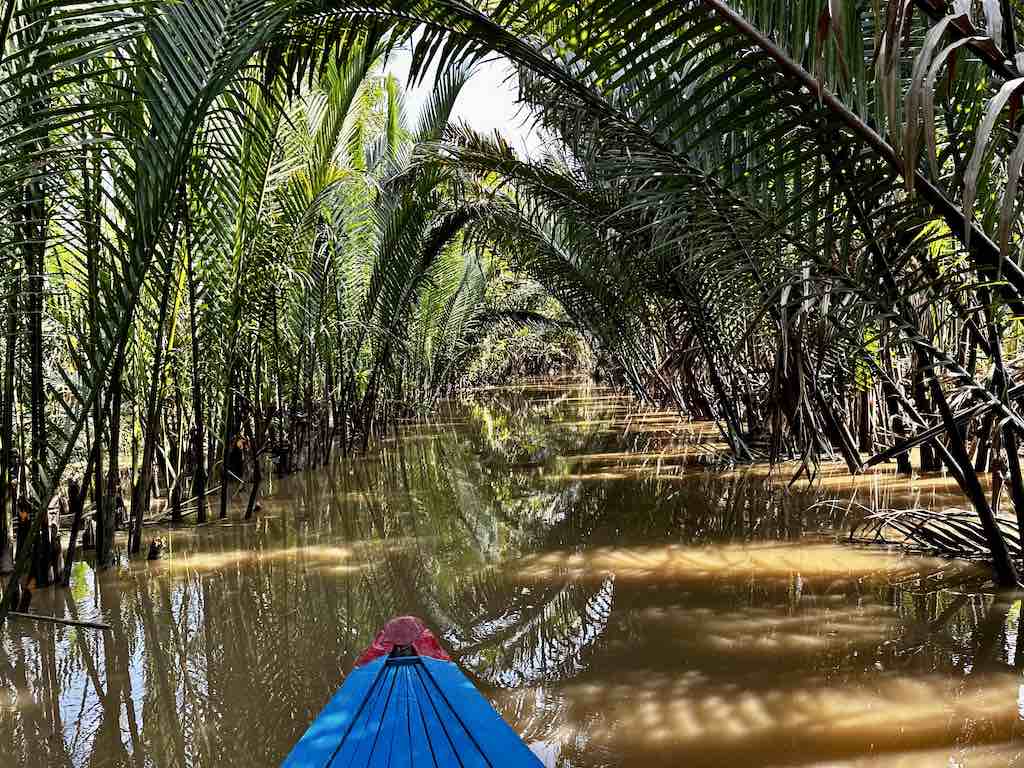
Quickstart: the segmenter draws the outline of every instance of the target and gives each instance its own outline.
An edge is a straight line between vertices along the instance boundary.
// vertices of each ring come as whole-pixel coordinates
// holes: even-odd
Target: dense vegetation
[[[227,475],[243,451],[255,475],[248,515],[255,506],[261,455],[273,453],[285,468],[326,464],[334,451],[361,450],[379,426],[467,382],[508,374],[504,352],[512,348],[520,369],[574,363],[583,338],[601,371],[640,395],[717,422],[735,460],[842,457],[853,471],[894,457],[906,473],[916,446],[922,469],[948,469],[970,499],[1002,585],[1019,579],[997,519],[1001,493],[986,495],[979,478],[990,469],[1002,475],[1019,516],[1024,516],[1016,371],[1024,286],[1016,205],[1022,161],[1017,39],[1024,22],[1016,1],[926,0],[853,5],[836,0],[506,0],[476,3],[448,0],[108,3],[4,1],[3,128],[0,132],[7,322],[3,388],[3,455],[25,460],[18,482],[44,543],[43,510],[66,483],[77,536],[88,491],[99,511],[98,563],[109,564],[119,485],[129,494],[130,549],[137,552],[156,479],[174,515],[207,516],[206,496],[219,483],[221,516],[226,514]],[[474,59],[500,53],[517,65],[521,94],[553,141],[543,157],[520,157],[503,141],[449,123],[452,105]],[[432,97],[418,118],[404,115],[400,84],[382,75],[382,57],[400,43],[413,45],[413,78],[436,77]],[[14,497],[11,458],[5,464],[4,524]],[[122,454],[131,453],[131,470],[122,482]]]
[[[106,46],[107,32],[80,44],[94,47],[87,65],[68,59],[77,73],[50,105],[37,85],[23,89],[39,102],[28,127],[42,135],[42,164],[12,183],[16,227],[9,232],[20,258],[7,261],[8,336],[4,401],[7,509],[20,494],[42,509],[64,481],[75,482],[69,501],[75,517],[72,547],[85,523],[86,490],[91,486],[91,507],[100,509],[96,559],[109,565],[122,496],[128,497],[129,549],[137,553],[156,483],[175,521],[192,512],[203,523],[211,495],[227,515],[228,480],[250,466],[253,479],[246,515],[253,515],[265,457],[272,453],[281,472],[328,463],[332,452],[364,449],[375,426],[430,404],[456,383],[503,375],[508,345],[526,334],[538,348],[519,352],[520,369],[572,361],[576,342],[558,323],[535,312],[551,302],[530,280],[516,278],[498,258],[465,239],[466,229],[481,218],[481,204],[452,169],[411,164],[423,147],[442,138],[468,70],[456,69],[439,77],[419,116],[405,114],[402,86],[381,68],[388,46],[380,35],[363,34],[307,77],[290,79],[259,60],[262,33],[245,39],[271,9],[254,9],[252,18],[208,17],[210,40],[190,41],[195,20],[210,9],[172,6],[152,16],[140,9],[105,10],[102,5],[60,16],[70,28],[84,11],[92,24],[114,26],[124,37]],[[65,58],[82,54],[39,39],[34,44],[60,67]],[[216,60],[240,45],[252,47],[223,73]],[[221,22],[239,25],[229,36],[213,47]],[[118,63],[126,52],[139,59],[135,74]],[[211,50],[207,61],[197,60],[187,44]],[[47,548],[48,525],[37,526]],[[549,332],[565,342],[546,345]],[[11,543],[4,527],[0,546]]]

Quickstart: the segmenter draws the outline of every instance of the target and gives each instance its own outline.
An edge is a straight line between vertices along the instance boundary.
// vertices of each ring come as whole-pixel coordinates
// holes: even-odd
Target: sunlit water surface
[[[227,521],[169,532],[169,555],[157,564],[134,561],[101,575],[79,562],[71,591],[39,595],[35,610],[111,623],[112,633],[11,621],[0,633],[0,766],[273,766],[279,763],[338,686],[379,626],[394,614],[415,613],[432,625],[460,664],[548,766],[856,766],[1023,766],[1024,638],[1019,638],[1020,601],[984,593],[976,567],[846,546],[835,538],[864,507],[957,504],[955,488],[941,477],[908,482],[883,473],[852,481],[829,467],[816,488],[784,489],[786,477],[719,466],[720,439],[712,425],[681,422],[672,414],[643,412],[606,389],[544,386],[479,393],[471,402],[449,405],[431,420],[408,424],[371,456],[275,484],[256,522],[242,522],[237,508]]]

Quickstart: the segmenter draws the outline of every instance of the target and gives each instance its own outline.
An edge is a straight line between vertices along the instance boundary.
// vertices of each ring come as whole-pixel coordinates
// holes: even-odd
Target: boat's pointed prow
[[[342,686],[287,757],[282,768],[362,768],[394,766],[409,768],[538,768],[542,764],[447,655],[429,629],[415,617],[400,617],[389,622],[362,656]]]
[[[373,642],[356,661],[355,667],[358,668],[379,657],[391,654],[426,656],[446,661],[452,661],[433,634],[420,619],[412,616],[403,616],[392,619],[381,629]]]

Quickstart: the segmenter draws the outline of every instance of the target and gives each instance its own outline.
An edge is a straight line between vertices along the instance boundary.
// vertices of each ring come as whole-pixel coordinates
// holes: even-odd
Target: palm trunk
[[[182,205],[185,230],[185,253],[189,299],[189,320],[191,351],[191,385],[193,416],[192,448],[195,461],[193,480],[193,491],[197,504],[197,522],[201,524],[207,522],[206,487],[207,482],[203,401],[199,371],[199,341],[197,327],[197,291],[191,247],[191,225],[187,204]]]
[[[81,485],[74,480],[69,481],[69,503],[72,516],[72,523],[69,535],[69,541],[65,558],[62,582],[66,587],[70,585],[72,568],[76,552],[78,536],[85,526],[85,517],[84,510],[90,479],[93,475],[94,468],[99,464],[102,454],[102,440],[98,437],[92,441],[88,460]]]
[[[974,467],[976,472],[983,473],[987,471],[989,467],[990,449],[992,446],[993,428],[995,416],[994,413],[988,413],[983,419],[977,435],[977,445],[975,454]]]
[[[104,438],[102,429],[103,413],[102,406],[98,407],[94,406],[93,419],[97,457],[93,467],[92,494],[94,509],[94,527],[97,564],[101,566],[109,563],[112,550],[112,539],[108,544],[108,538],[112,537],[112,531],[109,535],[105,520],[105,508],[103,448]]]
[[[340,387],[340,401],[338,413],[340,432],[341,449],[343,457],[348,457],[350,451],[349,420],[348,405],[350,400],[349,393],[349,383],[344,366],[340,371],[341,376]]]
[[[1018,437],[1014,426],[1008,421],[997,434],[1001,436],[1006,455],[1006,466],[1009,471],[1010,496],[1013,503],[1019,531],[1024,532],[1024,486],[1019,455]],[[989,331],[990,345],[995,366],[992,389],[1002,402],[1009,404],[1010,400],[1008,394],[1014,383],[1005,365],[1002,350],[1002,335],[994,314],[986,291],[983,295],[986,321]]]
[[[283,439],[284,429],[281,360],[280,354],[275,354],[274,361],[275,368],[274,375],[274,417],[277,421],[276,435],[279,441]],[[277,289],[275,286],[272,302],[274,345],[273,350],[282,350],[281,344],[278,307],[279,298]]]
[[[227,384],[224,397],[224,410],[222,416],[222,452],[220,500],[219,517],[224,520],[227,516],[228,494],[230,475],[228,467],[228,460],[230,451],[233,403],[234,369],[230,361],[227,379]]]
[[[115,531],[116,504],[119,497],[120,471],[119,463],[122,397],[122,366],[116,366],[111,380],[111,401],[108,452],[108,462],[105,492],[102,505],[99,509],[100,518],[97,527],[98,541],[102,541],[102,548],[98,543],[97,562],[100,567],[107,567],[113,564],[113,543]]]
[[[885,344],[882,351],[882,363],[886,374],[882,379],[882,386],[892,430],[897,440],[904,440],[908,434],[908,426],[900,406],[899,396],[893,383],[896,379],[891,350]],[[900,474],[911,475],[913,470],[908,451],[897,456],[897,470]]]
[[[927,414],[931,409],[924,383],[925,376],[920,359],[915,354],[915,370],[913,374],[912,395],[919,413]],[[920,466],[923,471],[938,471],[941,465],[932,444],[928,442],[921,445],[920,450]]]
[[[334,395],[333,374],[330,354],[327,354],[325,362],[323,412],[323,464],[328,466],[331,456],[334,430],[333,417],[335,411]]]
[[[861,391],[859,397],[859,450],[863,452],[869,453],[873,450],[872,425],[872,395],[870,387],[866,386]]]
[[[176,465],[174,470],[175,474],[170,492],[171,518],[172,523],[177,524],[182,523],[182,494],[181,479],[183,471],[182,466],[182,443],[184,439],[183,430],[183,415],[184,411],[180,386],[180,382],[175,376],[175,415],[176,421],[174,433],[174,442],[171,448],[171,454]],[[170,485],[170,466],[168,466],[168,482]]]
[[[129,553],[136,554],[141,550],[142,528],[143,517],[148,508],[149,493],[157,435],[158,408],[163,374],[163,353],[165,329],[170,296],[171,281],[169,277],[164,282],[159,305],[157,335],[155,341],[154,359],[146,407],[144,444],[139,479],[133,492],[131,514],[132,525],[129,537]],[[176,227],[171,241],[173,246],[176,236]]]
[[[43,348],[44,340],[42,322],[44,307],[44,260],[46,229],[45,219],[46,215],[42,189],[38,182],[34,181],[26,188],[25,211],[26,215],[25,232],[30,234],[25,243],[25,268],[28,278],[28,341],[30,357],[31,476],[33,488],[40,489],[42,480],[42,468],[46,459],[47,447],[45,397],[45,382],[43,368]],[[50,541],[49,525],[44,523],[40,527],[34,569],[39,586],[49,586],[48,558]],[[45,515],[46,509],[36,509],[35,514],[41,516]]]
[[[11,513],[8,509],[8,492],[12,490],[9,509],[13,510],[16,499],[16,489],[12,488],[14,446],[13,441],[13,423],[15,359],[18,331],[18,302],[20,287],[20,274],[16,272],[12,275],[7,304],[7,319],[5,327],[6,342],[4,363],[2,413],[0,417],[0,450],[2,450],[2,476],[0,476],[0,571],[4,571],[8,563],[13,567],[13,547],[10,530]]]
[[[937,380],[933,377],[930,382],[934,400],[938,406],[950,439],[950,447],[947,460],[952,471],[959,470],[962,489],[971,501],[979,517],[992,561],[995,580],[1001,588],[1015,588],[1019,586],[1019,577],[1002,532],[997,523],[995,514],[982,488],[965,449],[961,432],[954,419],[944,394]]]
[[[83,524],[86,495],[85,489],[80,486],[75,480],[71,480],[68,485],[68,491],[69,509],[72,516],[72,520],[67,551],[65,555],[64,567],[61,581],[66,588],[70,585],[73,563],[76,552],[78,536]],[[90,473],[86,472],[86,480]]]
[[[246,420],[246,424],[251,426],[249,433],[249,441],[252,466],[251,489],[245,515],[246,520],[251,519],[255,511],[262,477],[260,458],[262,451],[262,446],[266,433],[266,427],[263,413],[261,393],[262,373],[262,352],[257,335],[255,342],[256,349],[253,381],[254,385],[250,394],[251,411],[250,418]]]

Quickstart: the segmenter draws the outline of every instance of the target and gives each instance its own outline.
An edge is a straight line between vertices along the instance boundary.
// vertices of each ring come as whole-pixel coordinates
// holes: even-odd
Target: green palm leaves
[[[136,546],[156,456],[202,499],[207,475],[228,467],[229,445],[247,434],[253,453],[296,451],[310,467],[327,460],[337,438],[346,449],[366,443],[380,423],[432,402],[466,376],[484,340],[518,327],[564,327],[538,310],[552,302],[638,394],[717,419],[736,457],[841,457],[855,470],[875,445],[933,440],[939,417],[948,428],[936,447],[975,495],[964,457],[1001,428],[1011,443],[1022,421],[1009,392],[1024,295],[1017,202],[1024,145],[1019,128],[1018,20],[1005,3],[927,0],[855,5],[834,0],[588,0],[382,0],[254,0],[124,4],[13,0],[0,6],[6,56],[0,62],[0,182],[9,320],[2,423],[26,435],[33,499],[44,507],[71,466],[88,476],[107,524],[129,435],[142,443],[131,472]],[[516,63],[521,94],[558,147],[546,158],[518,158],[505,144],[452,125],[453,108],[472,61],[495,52]],[[408,116],[401,85],[382,72],[385,55],[397,45],[411,45],[413,81],[438,73],[420,115]],[[960,407],[982,407],[989,424],[964,439]],[[100,559],[109,560],[109,524]]]
[[[489,48],[519,63],[527,97],[572,152],[565,169],[524,168],[490,147],[484,166],[513,184],[506,218],[512,222],[521,263],[533,263],[524,252],[549,254],[542,279],[572,307],[571,292],[587,295],[610,315],[623,303],[629,309],[601,335],[639,326],[644,349],[617,352],[641,392],[703,378],[735,452],[745,454],[744,423],[772,435],[771,453],[812,457],[839,451],[854,470],[871,440],[867,426],[855,442],[849,431],[851,393],[878,386],[885,390],[891,422],[927,426],[937,409],[949,429],[945,456],[985,519],[990,515],[978,490],[962,433],[952,428],[946,393],[982,400],[1017,425],[1016,406],[986,391],[1007,388],[1000,352],[1003,334],[1016,332],[1005,310],[1020,315],[1024,276],[1011,253],[1019,246],[1014,215],[1021,159],[1017,136],[1016,20],[1001,3],[896,2],[857,7],[837,2],[685,2],[598,0],[582,4],[512,0],[479,6],[457,2],[345,4],[352,19],[391,15],[426,26],[415,61],[463,61]],[[550,203],[583,178],[585,188],[601,190],[569,224]],[[680,338],[692,339],[704,358],[703,374],[665,368]],[[948,353],[947,324],[970,334],[971,370]],[[993,294],[999,303],[979,314],[962,301],[968,295],[988,306]],[[936,259],[936,239],[953,258]],[[462,146],[454,156],[481,163]],[[940,89],[941,113],[936,120],[935,88]],[[980,55],[980,61],[964,61],[965,49]],[[849,376],[866,365],[873,377]],[[920,163],[923,134],[928,172]]]

